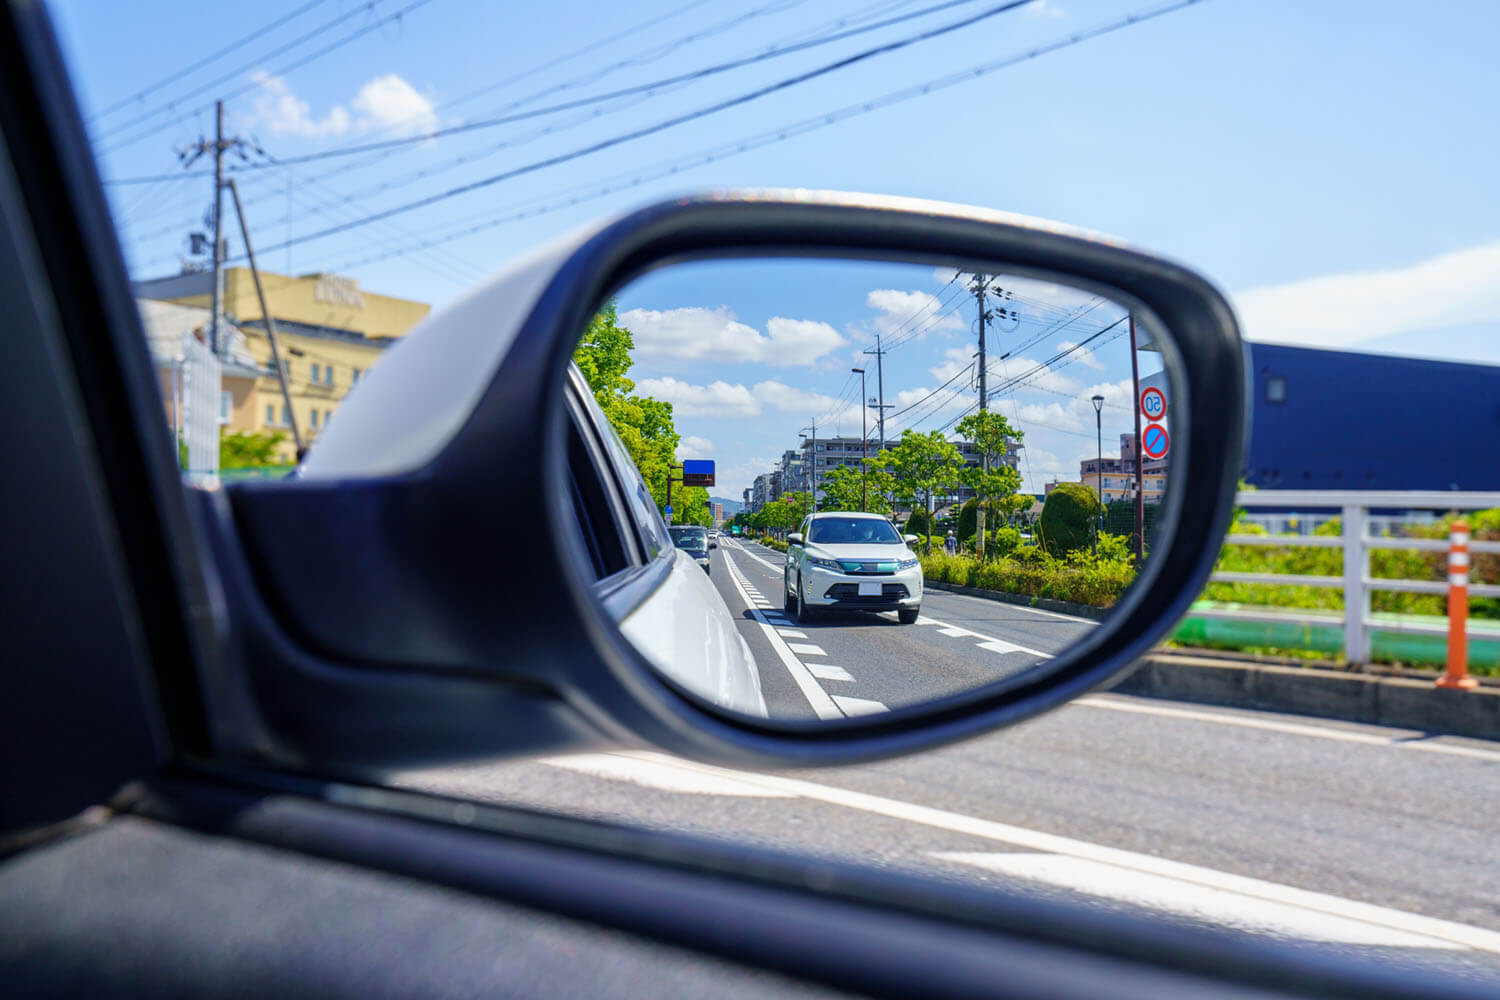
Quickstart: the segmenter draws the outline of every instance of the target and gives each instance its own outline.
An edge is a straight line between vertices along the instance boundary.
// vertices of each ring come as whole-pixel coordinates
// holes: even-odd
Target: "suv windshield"
[[[889,522],[876,518],[831,517],[814,519],[810,528],[809,542],[828,544],[900,544],[902,539]]]
[[[679,548],[696,551],[706,551],[708,546],[707,530],[700,527],[671,527],[669,530],[674,544]]]

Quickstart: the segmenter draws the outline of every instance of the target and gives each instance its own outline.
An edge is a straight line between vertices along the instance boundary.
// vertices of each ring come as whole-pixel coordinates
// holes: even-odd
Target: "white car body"
[[[807,517],[787,548],[784,572],[786,609],[803,621],[819,610],[897,611],[903,624],[914,623],[920,609],[924,579],[920,562],[908,543],[913,536],[900,536],[883,516],[858,512],[820,512]],[[894,541],[842,540],[852,534],[892,537]]]

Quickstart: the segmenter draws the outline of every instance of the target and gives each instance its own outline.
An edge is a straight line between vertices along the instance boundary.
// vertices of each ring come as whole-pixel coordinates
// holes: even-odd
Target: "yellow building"
[[[232,398],[226,401],[226,425],[230,431],[281,432],[288,436],[281,455],[288,463],[295,459],[290,430],[293,417],[305,443],[311,443],[327,424],[343,398],[375,364],[386,346],[424,319],[431,310],[428,304],[363,291],[355,279],[326,274],[290,276],[261,271],[268,309],[274,317],[291,399],[289,409],[271,367],[271,351],[250,269],[234,267],[224,269],[222,310],[226,319],[244,333],[247,353],[266,374],[224,385]],[[136,283],[137,297],[205,308],[211,304],[212,274],[204,271]]]

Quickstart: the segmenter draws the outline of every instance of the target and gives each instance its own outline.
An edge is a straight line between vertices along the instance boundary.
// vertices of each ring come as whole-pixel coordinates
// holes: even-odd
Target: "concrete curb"
[[[1189,655],[1149,654],[1131,672],[1112,686],[1115,692],[1188,702],[1274,711],[1409,729],[1429,733],[1500,740],[1500,688],[1460,691],[1436,688],[1432,681],[1319,669],[1250,664]]]
[[[923,581],[924,588],[940,590],[988,600],[1031,607],[1098,621],[1104,620],[1112,609],[1102,608],[1071,602],[958,585],[928,579]]]

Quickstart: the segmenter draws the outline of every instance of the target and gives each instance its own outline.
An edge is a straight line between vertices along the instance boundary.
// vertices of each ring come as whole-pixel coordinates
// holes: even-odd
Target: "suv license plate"
[[[858,585],[858,594],[861,596],[881,596],[882,592],[882,584],[878,582],[860,582]]]

